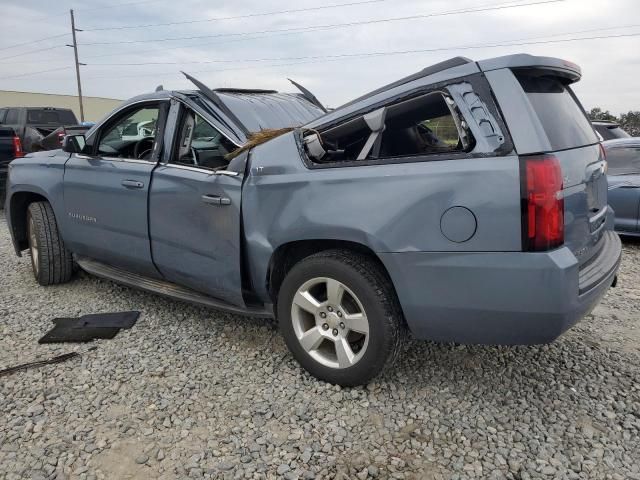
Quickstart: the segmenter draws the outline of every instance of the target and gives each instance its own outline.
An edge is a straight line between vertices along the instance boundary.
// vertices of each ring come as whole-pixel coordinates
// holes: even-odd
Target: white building
[[[80,113],[78,97],[71,95],[46,94],[42,93],[11,91],[0,90],[0,108],[5,107],[50,107],[69,108],[73,111],[80,122]],[[108,98],[83,96],[84,112],[84,120],[96,122],[109,113],[123,101],[121,100]]]

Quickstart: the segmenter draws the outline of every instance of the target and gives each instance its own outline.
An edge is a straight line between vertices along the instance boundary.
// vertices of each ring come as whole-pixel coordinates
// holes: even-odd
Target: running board
[[[208,296],[187,288],[162,280],[150,278],[115,267],[107,265],[86,257],[76,257],[77,264],[85,271],[90,274],[107,279],[126,286],[155,293],[178,300],[236,314],[257,317],[273,317],[272,313],[263,308],[242,308]]]

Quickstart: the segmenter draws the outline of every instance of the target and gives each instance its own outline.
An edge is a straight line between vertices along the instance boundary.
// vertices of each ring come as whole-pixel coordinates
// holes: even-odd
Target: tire
[[[71,252],[66,249],[63,241],[59,234],[54,213],[49,202],[34,202],[29,205],[27,213],[27,232],[32,266],[35,278],[39,284],[44,286],[68,282],[71,278],[73,271],[73,261]]]
[[[343,386],[365,385],[397,357],[403,339],[404,319],[393,287],[385,272],[378,264],[365,255],[347,250],[329,250],[307,257],[292,267],[282,283],[277,300],[277,310],[280,330],[289,349],[298,362],[312,375],[321,380]]]

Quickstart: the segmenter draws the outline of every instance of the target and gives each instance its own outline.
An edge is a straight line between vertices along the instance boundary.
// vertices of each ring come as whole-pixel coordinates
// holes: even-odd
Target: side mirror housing
[[[84,135],[68,135],[63,138],[62,150],[68,153],[73,153],[77,154],[82,153],[85,148],[86,144],[86,140]]]

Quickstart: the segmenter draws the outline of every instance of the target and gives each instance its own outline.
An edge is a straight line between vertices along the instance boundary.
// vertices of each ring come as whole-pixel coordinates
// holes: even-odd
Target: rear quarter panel
[[[243,192],[243,217],[252,281],[259,295],[267,297],[265,285],[270,257],[279,246],[292,241],[321,239],[352,241],[366,246],[375,252],[448,252],[517,251],[521,250],[520,190],[518,158],[514,156],[491,157],[313,169],[304,164],[295,131],[255,148],[251,153],[250,167]],[[476,219],[476,231],[468,241],[456,242],[446,239],[441,230],[441,218],[448,209],[457,206],[467,207]]]

